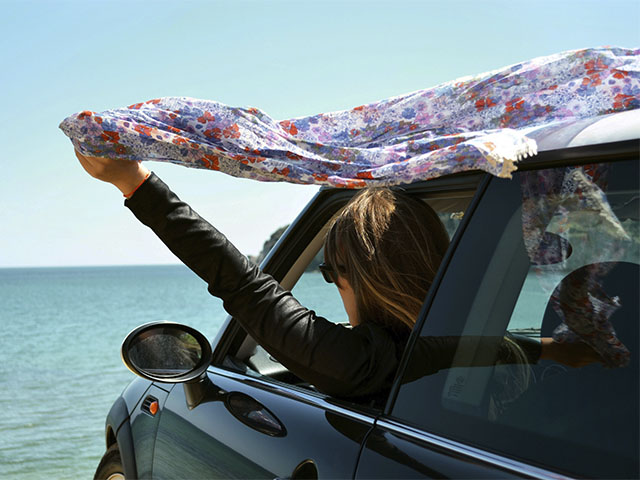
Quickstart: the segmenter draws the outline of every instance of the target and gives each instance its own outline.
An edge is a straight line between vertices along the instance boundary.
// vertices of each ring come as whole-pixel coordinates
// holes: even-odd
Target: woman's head
[[[425,297],[449,242],[447,233],[435,212],[425,203],[386,188],[367,188],[358,193],[343,209],[333,221],[325,241],[325,263],[338,274],[337,283],[352,324],[371,322],[385,326],[400,335],[407,333],[413,327]]]

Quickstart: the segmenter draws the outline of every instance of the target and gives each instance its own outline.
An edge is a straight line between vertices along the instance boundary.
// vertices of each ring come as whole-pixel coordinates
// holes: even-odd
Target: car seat
[[[629,262],[607,262],[607,264],[597,264],[607,271],[600,285],[609,296],[619,296],[621,306],[609,317],[618,337],[631,353],[629,366],[616,368],[606,368],[598,363],[581,368],[564,367],[554,362],[541,360],[535,368],[538,381],[509,407],[499,422],[545,435],[588,446],[598,450],[610,450],[613,459],[619,455],[623,458],[638,458],[639,394],[638,382],[639,348],[639,323],[640,319],[638,293],[640,289],[640,266]],[[549,337],[562,321],[549,301],[541,327],[541,337]],[[571,283],[588,265],[568,274],[561,282]]]

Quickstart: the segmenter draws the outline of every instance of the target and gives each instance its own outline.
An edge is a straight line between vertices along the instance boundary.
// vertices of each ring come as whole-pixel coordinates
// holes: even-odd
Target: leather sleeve
[[[254,339],[293,373],[327,394],[345,397],[360,397],[380,392],[391,385],[401,353],[395,343],[385,331],[373,325],[364,325],[349,329],[316,316],[314,312],[300,305],[290,292],[285,290],[270,276],[264,273],[243,255],[217,230],[177,197],[156,175],[152,174],[125,204],[143,224],[151,228],[176,256],[207,283],[209,292],[223,300],[225,310],[237,320]]]
[[[538,362],[542,350],[539,341],[520,335],[508,334],[504,337],[494,336],[427,336],[418,338],[414,347],[403,377],[403,383],[407,383],[427,375],[431,375],[443,369],[458,367],[471,367],[490,366],[498,364],[534,364]]]

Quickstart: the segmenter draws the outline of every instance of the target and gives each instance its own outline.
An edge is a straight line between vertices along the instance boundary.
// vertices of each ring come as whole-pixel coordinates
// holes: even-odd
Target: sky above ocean
[[[0,163],[0,203],[3,228],[0,237],[0,267],[177,263],[177,259],[122,206],[122,197],[115,188],[92,179],[78,166],[69,141],[57,127],[61,120],[72,113],[86,109],[100,111],[163,96],[187,96],[210,99],[236,106],[255,106],[280,119],[344,109],[537,57],[573,49],[606,45],[637,47],[640,43],[640,3],[635,0],[441,1],[152,1],[0,0]],[[290,222],[316,192],[318,187],[252,182],[217,173],[155,163],[150,165],[178,194],[225,233],[245,254],[257,254],[273,230]]]

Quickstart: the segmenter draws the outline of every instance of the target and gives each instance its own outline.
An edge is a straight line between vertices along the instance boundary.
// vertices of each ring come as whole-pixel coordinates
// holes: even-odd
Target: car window
[[[336,286],[324,281],[321,273],[314,267],[323,261],[322,242],[318,242],[318,250],[306,255],[309,259],[304,271],[291,290],[296,299],[307,308],[314,310],[316,314],[336,323],[348,324],[348,319]],[[256,344],[248,336],[233,357],[232,362],[227,362],[227,366],[244,366],[248,374],[264,377],[314,390],[312,386],[294,376],[261,346]],[[464,217],[464,213],[475,192],[473,188],[431,194],[422,192],[416,193],[418,197],[431,205],[441,218],[450,236],[454,234]],[[319,230],[326,230],[326,226],[319,226]]]
[[[640,240],[638,173],[638,161],[620,162],[522,172],[510,180],[493,179],[468,226],[438,291],[414,348],[391,413],[393,417],[436,434],[549,469],[583,477],[638,477],[638,392]],[[562,342],[551,359],[539,358],[541,337]],[[594,350],[602,361],[573,369],[565,363],[587,361]]]
[[[325,281],[317,266],[324,261],[322,248],[313,259],[291,291],[296,298],[301,304],[334,323],[348,323],[348,319],[336,286]],[[454,196],[450,194],[445,196],[422,199],[431,205],[436,211],[451,239],[455,233],[463,218],[465,210],[471,197],[470,192]]]
[[[348,323],[348,319],[342,304],[341,298],[335,285],[326,282],[317,267],[324,259],[322,250],[320,250],[312,262],[312,265],[306,269],[291,291],[294,296],[301,304],[310,309],[315,311],[317,315],[321,316],[335,323]]]

